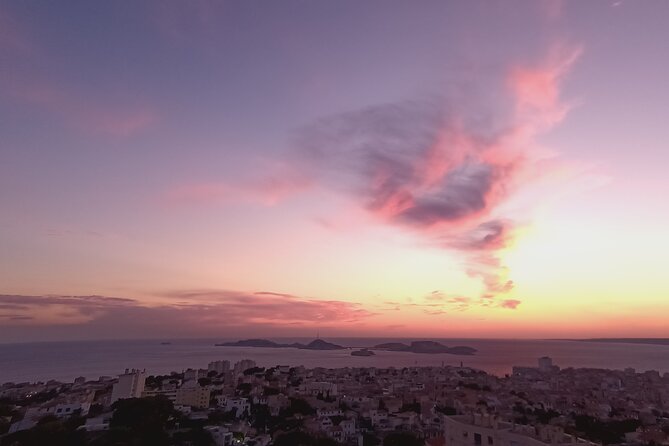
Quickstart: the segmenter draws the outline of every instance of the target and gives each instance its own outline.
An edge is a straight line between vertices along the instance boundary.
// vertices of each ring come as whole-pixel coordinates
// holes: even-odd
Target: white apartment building
[[[343,416],[343,412],[341,409],[337,408],[323,408],[317,410],[317,416],[320,417],[328,417],[339,416]]]
[[[218,361],[213,361],[208,364],[208,371],[210,372],[214,371],[215,372],[219,375],[223,373],[227,373],[230,369],[230,362],[226,360],[220,360]]]
[[[218,400],[218,404],[226,411],[236,410],[236,416],[239,417],[246,413],[250,413],[250,404],[247,398],[234,398],[222,396]]]
[[[314,382],[309,382],[301,385],[300,388],[301,393],[316,396],[319,394],[333,396],[338,396],[338,389],[337,384],[329,382],[320,382],[316,381]]]
[[[233,371],[235,375],[239,375],[241,374],[246,370],[251,368],[256,367],[256,362],[253,360],[247,359],[243,359],[245,360],[241,360],[234,365],[234,369]]]
[[[233,433],[226,428],[221,426],[205,426],[204,429],[205,431],[209,432],[216,446],[229,446],[233,445]]]
[[[141,397],[144,390],[146,375],[146,371],[133,369],[130,372],[127,368],[124,374],[119,375],[118,382],[114,384],[110,401],[112,405],[116,400],[131,398],[137,398]]]
[[[568,445],[597,446],[590,442],[564,433],[563,429],[557,426],[529,426],[500,421],[497,416],[485,414],[472,414],[474,415],[443,416],[445,446],[523,446]]]

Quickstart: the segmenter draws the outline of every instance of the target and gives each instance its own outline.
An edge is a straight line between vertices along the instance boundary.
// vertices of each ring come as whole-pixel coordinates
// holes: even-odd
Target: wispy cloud
[[[419,299],[408,299],[405,301],[387,301],[383,302],[384,306],[380,307],[383,311],[400,311],[404,309],[416,309],[420,310],[425,314],[433,316],[438,316],[464,312],[476,307],[480,307],[494,309],[510,309],[514,310],[518,308],[522,302],[516,299],[495,299],[495,295],[491,294],[485,294],[479,297],[470,297],[459,295],[452,295],[439,290],[435,290]]]
[[[310,177],[295,171],[284,168],[274,170],[259,178],[241,180],[237,182],[222,181],[196,182],[178,185],[168,191],[166,199],[167,204],[173,206],[180,206],[204,204],[209,205],[216,205],[243,202],[249,202],[269,206],[275,205],[291,197],[304,192],[312,187],[314,183]]]
[[[5,87],[8,95],[15,100],[27,105],[38,107],[61,118],[68,126],[83,131],[121,137],[129,137],[146,129],[158,122],[158,113],[151,107],[135,100],[129,100],[121,102],[89,97],[80,94],[75,91],[41,80],[22,78],[17,78]]]
[[[0,8],[0,52],[5,54],[20,55],[24,56],[29,55],[33,52],[34,46],[28,37],[27,32],[15,18],[8,12]]]
[[[0,56],[12,61],[12,68],[3,71],[0,81],[0,94],[11,100],[24,106],[47,112],[61,120],[68,127],[89,133],[120,137],[127,137],[138,133],[155,124],[159,119],[159,114],[156,109],[140,99],[136,92],[110,92],[109,85],[94,95],[85,91],[76,85],[68,85],[51,76],[46,76],[47,68],[52,61],[50,54],[38,40],[33,38],[34,32],[28,29],[15,17],[7,11],[0,9]]]
[[[157,329],[161,334],[184,335],[213,335],[232,334],[238,331],[246,333],[256,330],[281,331],[287,327],[310,330],[315,327],[344,327],[363,323],[375,315],[358,304],[337,300],[324,300],[270,292],[243,292],[224,290],[188,290],[160,293],[160,302],[151,304],[135,299],[103,296],[25,295],[0,295],[0,317],[6,321],[7,326],[0,328],[0,332],[21,327],[47,326],[56,329],[60,327],[86,327],[92,335],[111,336],[116,329],[118,337],[124,337],[126,328],[136,335],[147,336]]]

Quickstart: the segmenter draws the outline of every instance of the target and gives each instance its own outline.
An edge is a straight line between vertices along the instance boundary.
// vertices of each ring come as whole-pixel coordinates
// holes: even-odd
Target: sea
[[[145,369],[148,374],[164,374],[189,368],[206,368],[209,362],[216,360],[228,360],[232,363],[242,359],[254,359],[258,366],[268,367],[279,365],[334,368],[349,367],[365,367],[458,366],[462,365],[482,370],[500,377],[510,373],[513,366],[535,366],[539,357],[550,356],[555,364],[561,367],[623,369],[632,367],[638,371],[656,370],[662,373],[669,373],[669,345],[658,345],[562,340],[466,339],[430,339],[448,346],[469,346],[478,350],[472,357],[447,354],[419,354],[407,352],[376,351],[376,355],[368,357],[351,356],[351,350],[314,351],[285,348],[221,347],[214,344],[232,339],[164,339],[159,340],[139,340],[55,342],[0,344],[0,383],[46,381],[51,379],[68,382],[79,376],[94,380],[101,376],[116,376],[127,368]],[[328,338],[327,341],[348,347],[368,347],[385,342],[410,342],[417,339],[357,338]],[[277,342],[298,342],[307,343],[313,339],[293,338],[273,339]]]

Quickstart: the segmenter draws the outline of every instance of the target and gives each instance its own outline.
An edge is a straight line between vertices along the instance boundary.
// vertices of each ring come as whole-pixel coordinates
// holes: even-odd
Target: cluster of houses
[[[80,428],[92,432],[109,429],[113,403],[121,399],[160,396],[167,398],[185,417],[206,422],[205,429],[218,446],[244,445],[269,446],[280,433],[257,420],[261,416],[299,420],[300,429],[317,436],[326,436],[341,444],[362,446],[369,435],[381,438],[395,431],[411,431],[428,446],[529,446],[577,444],[592,445],[574,425],[574,417],[586,416],[603,423],[619,420],[635,420],[634,429],[624,433],[623,444],[669,445],[669,373],[663,376],[656,372],[619,371],[598,369],[560,369],[548,358],[541,358],[537,367],[515,367],[512,374],[500,378],[468,367],[352,368],[257,367],[253,360],[244,360],[233,364],[224,360],[212,362],[207,367],[159,376],[148,376],[145,370],[127,370],[116,378],[102,377],[92,382],[80,377],[72,383],[6,383],[0,387],[0,396],[28,402],[21,409],[22,419],[12,421],[9,432],[31,429],[43,416],[68,417],[76,414],[87,419]],[[218,421],[212,423],[212,413],[220,414]],[[52,396],[33,401],[33,395]]]

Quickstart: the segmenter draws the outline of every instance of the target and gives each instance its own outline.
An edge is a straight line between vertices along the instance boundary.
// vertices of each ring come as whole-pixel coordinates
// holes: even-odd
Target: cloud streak
[[[0,93],[16,103],[48,113],[59,118],[69,127],[95,134],[119,137],[130,137],[152,126],[158,121],[159,115],[154,108],[137,99],[137,95],[133,93],[111,94],[107,85],[94,95],[77,85],[66,85],[62,82],[55,81],[56,76],[49,77],[44,75],[53,61],[49,52],[44,50],[44,45],[38,44],[26,27],[10,13],[0,9],[0,57],[6,57],[13,61],[11,68],[3,71],[0,81]]]
[[[134,299],[102,296],[24,295],[0,295],[0,317],[5,323],[0,332],[40,326],[49,326],[51,331],[61,327],[90,330],[92,335],[125,337],[126,332],[145,337],[157,332],[162,335],[215,336],[242,332],[253,333],[255,329],[270,332],[285,330],[287,326],[297,330],[310,330],[315,327],[342,327],[363,323],[375,315],[358,304],[344,301],[306,298],[288,294],[265,292],[254,293],[223,290],[192,290],[161,293],[160,303],[148,304]]]
[[[119,137],[127,137],[137,134],[155,124],[158,120],[158,114],[152,107],[130,100],[120,103],[83,96],[69,90],[52,85],[44,81],[30,80],[19,78],[9,84],[7,94],[16,101],[28,105],[38,107],[54,115],[61,117],[68,126],[88,132]]]
[[[238,203],[255,203],[266,206],[273,206],[310,189],[314,184],[313,180],[307,176],[282,168],[281,171],[270,173],[259,178],[241,181],[237,183],[223,181],[199,182],[184,184],[175,187],[167,193],[166,200],[167,204],[172,206],[204,205]]]

